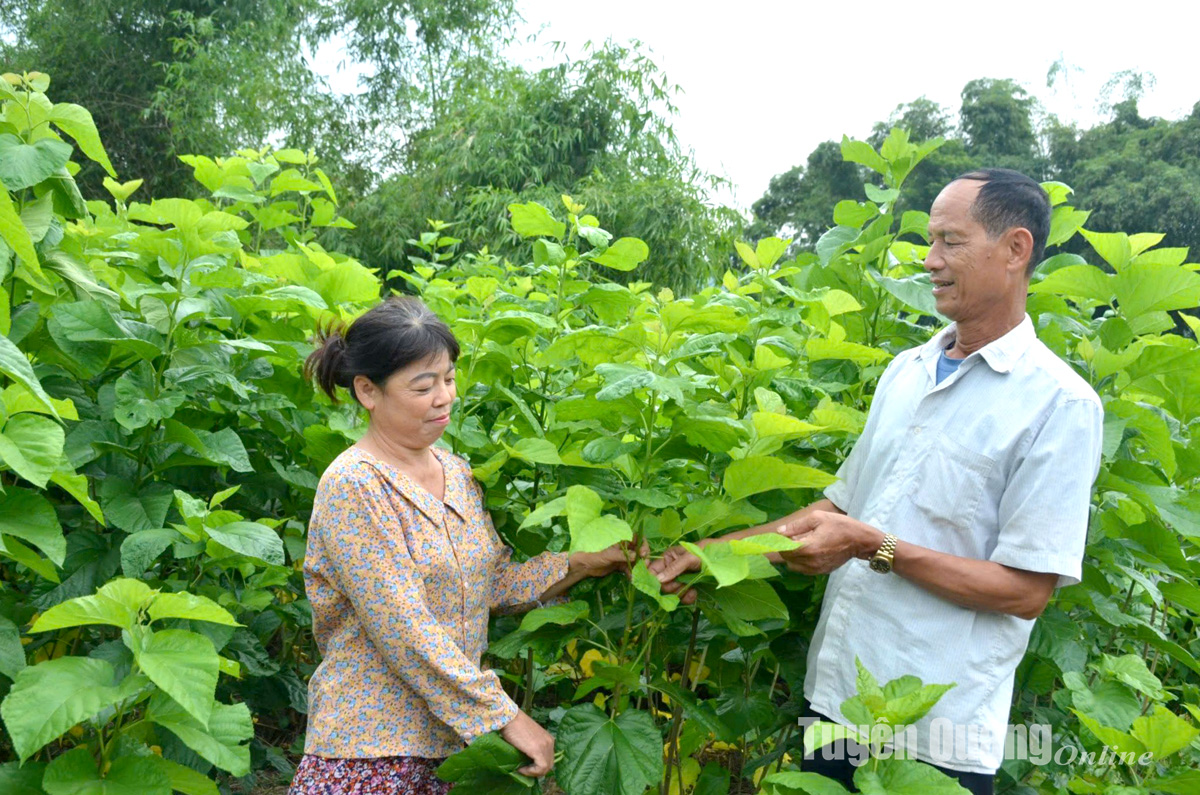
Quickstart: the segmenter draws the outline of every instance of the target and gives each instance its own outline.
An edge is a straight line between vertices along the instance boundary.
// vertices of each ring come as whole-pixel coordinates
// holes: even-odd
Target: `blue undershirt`
[[[948,376],[957,371],[963,360],[951,358],[947,356],[944,349],[940,355],[937,365],[936,372],[936,383],[939,384]]]

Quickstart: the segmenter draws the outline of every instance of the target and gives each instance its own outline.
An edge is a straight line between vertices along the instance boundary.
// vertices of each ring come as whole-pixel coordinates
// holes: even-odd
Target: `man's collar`
[[[966,359],[978,355],[997,373],[1009,373],[1036,338],[1031,318],[1027,314],[1018,325],[1001,337],[989,343]],[[918,357],[925,361],[938,357],[956,338],[956,324],[952,323],[936,335],[922,347]]]

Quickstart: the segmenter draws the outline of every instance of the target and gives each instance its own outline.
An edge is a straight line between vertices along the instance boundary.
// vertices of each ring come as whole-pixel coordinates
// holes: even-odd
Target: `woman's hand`
[[[518,773],[533,777],[542,777],[553,768],[555,742],[554,737],[538,724],[523,711],[519,711],[516,717],[500,730],[501,737],[530,758],[531,764],[518,769]]]
[[[582,577],[602,577],[617,570],[629,574],[630,566],[638,560],[649,556],[649,546],[643,542],[641,549],[635,552],[627,542],[622,542],[595,553],[573,553],[570,557],[570,568],[572,573],[578,572]]]

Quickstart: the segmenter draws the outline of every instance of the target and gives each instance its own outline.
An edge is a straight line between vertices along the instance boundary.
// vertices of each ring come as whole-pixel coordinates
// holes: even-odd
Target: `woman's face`
[[[361,403],[369,411],[371,428],[391,442],[412,449],[417,449],[430,446],[440,437],[449,423],[451,407],[456,398],[455,365],[444,351],[434,357],[411,364],[395,372],[380,386],[364,376],[354,378],[354,387]]]

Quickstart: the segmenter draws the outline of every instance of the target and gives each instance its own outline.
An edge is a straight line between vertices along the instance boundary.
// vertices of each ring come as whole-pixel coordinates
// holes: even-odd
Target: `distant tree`
[[[532,72],[514,67],[494,71],[488,85],[465,82],[445,102],[440,116],[406,139],[402,171],[384,181],[376,192],[347,210],[362,232],[342,245],[360,245],[359,256],[388,270],[407,267],[408,239],[419,236],[431,218],[455,223],[453,235],[504,253],[516,245],[504,209],[511,203],[538,200],[561,213],[560,194],[570,194],[620,235],[641,237],[649,244],[652,258],[630,276],[678,288],[692,288],[724,270],[719,262],[730,252],[737,214],[713,207],[709,197],[716,185],[679,146],[671,126],[673,88],[655,65],[636,50],[609,44],[583,59]]]
[[[983,78],[969,81],[962,90],[959,115],[962,138],[967,153],[982,165],[1013,168],[1040,179],[1046,167],[1045,160],[1039,157],[1037,137],[1035,133],[1033,115],[1037,102],[1027,92],[1012,80]]]
[[[1115,104],[1111,121],[1083,131],[1067,126],[1054,124],[1047,133],[1055,177],[1075,188],[1074,204],[1092,211],[1087,227],[1101,231],[1131,230],[1164,232],[1166,236],[1163,245],[1190,248],[1193,261],[1200,253],[1200,101],[1186,118],[1176,121],[1141,118],[1134,98]]]
[[[774,235],[795,237],[800,247],[811,248],[832,223],[831,216],[833,206],[842,199],[865,200],[862,186],[863,174],[857,165],[842,160],[839,142],[827,141],[818,145],[809,156],[805,166],[796,166],[772,178],[767,191],[752,205],[753,221],[748,233],[753,239]]]

